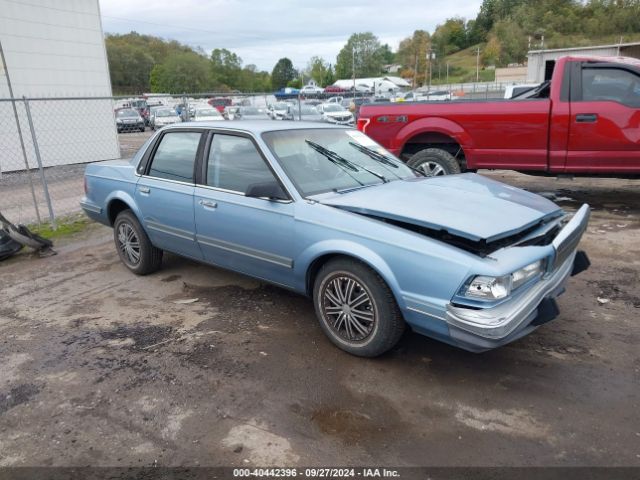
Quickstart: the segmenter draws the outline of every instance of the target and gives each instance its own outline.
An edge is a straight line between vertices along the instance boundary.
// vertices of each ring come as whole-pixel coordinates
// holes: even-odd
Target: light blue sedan
[[[588,258],[576,249],[589,220],[589,207],[585,204],[571,217],[546,198],[469,173],[429,178],[411,169],[358,130],[321,124],[259,121],[228,124],[188,123],[165,127],[150,138],[131,161],[109,161],[88,165],[85,176],[86,195],[80,204],[90,218],[113,227],[116,249],[124,265],[136,275],[150,274],[161,267],[163,250],[239,272],[312,297],[321,328],[335,345],[354,355],[377,356],[395,346],[407,326],[422,334],[474,352],[495,348],[524,336],[559,314],[554,298],[564,291],[568,277],[589,267]]]

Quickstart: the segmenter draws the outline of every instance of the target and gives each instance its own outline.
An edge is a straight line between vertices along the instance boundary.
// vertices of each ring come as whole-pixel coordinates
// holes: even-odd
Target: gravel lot
[[[166,255],[162,271],[146,278],[134,277],[119,263],[108,228],[93,225],[81,234],[57,243],[58,256],[41,259],[25,252],[0,264],[0,466],[43,465],[67,466],[232,465],[475,465],[640,466],[640,234],[640,193],[638,181],[601,179],[558,180],[491,171],[488,176],[556,198],[569,211],[588,201],[595,209],[582,246],[590,255],[593,268],[570,281],[568,292],[560,298],[561,317],[514,344],[478,356],[408,332],[395,351],[375,360],[357,359],[334,348],[320,331],[309,300],[233,273]]]

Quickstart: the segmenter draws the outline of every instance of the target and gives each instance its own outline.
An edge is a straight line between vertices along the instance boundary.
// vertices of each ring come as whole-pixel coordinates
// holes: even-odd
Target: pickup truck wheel
[[[438,176],[452,174],[456,174],[461,172],[460,166],[452,154],[446,151],[438,148],[428,148],[418,152],[408,160],[407,165],[420,171],[427,176]]]
[[[405,328],[404,320],[391,291],[382,278],[375,272],[365,265],[352,259],[342,258],[330,261],[321,268],[314,283],[313,297],[316,313],[323,331],[336,346],[351,354],[364,357],[373,357],[381,355],[394,347],[399,340]]]
[[[125,210],[119,213],[114,224],[114,239],[119,257],[126,267],[135,274],[140,275],[146,275],[157,271],[161,266],[163,251],[153,246],[150,241],[146,233],[131,210]]]

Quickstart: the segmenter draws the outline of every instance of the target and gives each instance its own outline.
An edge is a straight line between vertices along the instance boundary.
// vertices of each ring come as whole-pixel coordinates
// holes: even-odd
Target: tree
[[[317,56],[313,56],[309,61],[307,68],[308,73],[311,77],[317,84],[321,86],[325,86],[325,79],[328,71],[330,67],[323,58]]]
[[[506,65],[510,63],[520,63],[525,60],[527,52],[527,36],[520,26],[514,20],[509,19],[496,22],[492,31],[499,42],[501,46],[501,50],[500,65]]]
[[[212,82],[215,88],[225,87],[228,88],[236,88],[239,86],[242,67],[242,59],[234,53],[224,48],[220,49],[217,48],[212,51],[210,56],[211,68]]]
[[[150,90],[150,75],[154,66],[162,62],[170,55],[174,53],[193,52],[191,48],[174,41],[166,41],[160,38],[147,35],[141,35],[135,32],[120,35],[106,35],[105,40],[110,71],[112,87],[115,93],[128,94],[139,94]]]
[[[380,47],[380,52],[379,50],[380,55],[382,58],[383,64],[386,65],[392,64],[396,61],[395,59],[395,55],[391,48],[388,44],[385,44]]]
[[[335,77],[332,65],[330,63],[325,73],[325,76],[323,80],[322,85],[325,86],[333,85],[335,82]]]
[[[420,83],[424,83],[427,66],[427,52],[431,44],[430,34],[424,30],[416,30],[411,37],[407,37],[400,42],[396,58],[403,67],[401,74],[404,77],[412,77],[414,81],[414,87]]]
[[[118,43],[108,43],[107,48],[112,88],[119,93],[142,93],[149,90],[150,73],[154,65],[154,58],[138,46]]]
[[[150,78],[152,92],[183,93],[194,93],[205,92],[211,88],[210,67],[207,58],[194,52],[186,52],[172,54],[161,64],[154,66]]]
[[[482,53],[482,63],[485,65],[495,65],[499,64],[501,56],[502,49],[502,45],[498,39],[495,35],[491,34],[487,43]]]
[[[341,79],[352,77],[355,68],[355,76],[364,77],[374,76],[380,74],[382,70],[383,60],[381,53],[381,46],[377,37],[370,32],[352,34],[345,45],[338,54],[335,70],[336,76]],[[355,53],[355,66],[354,63],[354,51]]]
[[[289,82],[297,77],[297,72],[293,66],[291,60],[285,57],[278,60],[272,71],[271,78],[272,88],[276,90],[286,87]]]
[[[465,20],[459,17],[447,19],[444,24],[437,26],[431,38],[434,50],[439,58],[455,52],[467,47],[467,36]]]

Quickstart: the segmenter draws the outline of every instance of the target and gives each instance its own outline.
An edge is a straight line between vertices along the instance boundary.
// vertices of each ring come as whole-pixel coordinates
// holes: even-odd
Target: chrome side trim
[[[195,236],[193,232],[188,231],[172,227],[153,221],[145,220],[146,226],[151,229],[157,231],[178,237],[187,240],[195,241]]]
[[[92,174],[86,174],[87,177],[104,179],[107,180],[111,180],[124,183],[136,184],[138,182],[134,181],[131,181],[124,178],[116,178],[111,176],[107,176]]]
[[[293,268],[293,260],[290,258],[277,255],[229,242],[197,234],[196,237],[197,241],[205,245],[246,256],[267,262],[288,268]]]
[[[425,299],[410,293],[403,293],[402,296],[408,310],[445,321],[446,319],[442,316],[445,312],[445,306],[435,303],[427,301]]]
[[[156,177],[148,175],[140,175],[136,173],[136,175],[142,178],[158,181],[171,183],[183,185],[191,187],[195,187],[195,184],[192,182],[186,182],[170,179],[160,177]],[[164,188],[158,185],[150,185],[156,188]]]
[[[446,321],[447,320],[443,317],[438,316],[421,310],[413,307],[407,307],[407,309],[413,312],[417,313],[434,318],[435,318],[442,321]]]
[[[80,204],[81,208],[89,212],[101,214],[102,212],[102,208],[98,206],[85,202],[80,201]]]
[[[213,187],[208,185],[196,184],[196,187],[213,191],[218,192],[226,193],[236,195],[240,197],[247,198],[251,198],[246,196],[244,192],[236,191],[217,187]],[[285,200],[274,200],[263,198],[257,198],[264,201],[277,203],[288,204],[295,202],[293,199]],[[224,201],[230,203],[246,206],[245,204],[237,202],[233,202],[229,200],[225,199]],[[291,197],[291,196],[285,188],[285,192]],[[196,196],[203,196],[201,195],[196,192]],[[250,206],[250,208],[260,208],[256,207]]]

